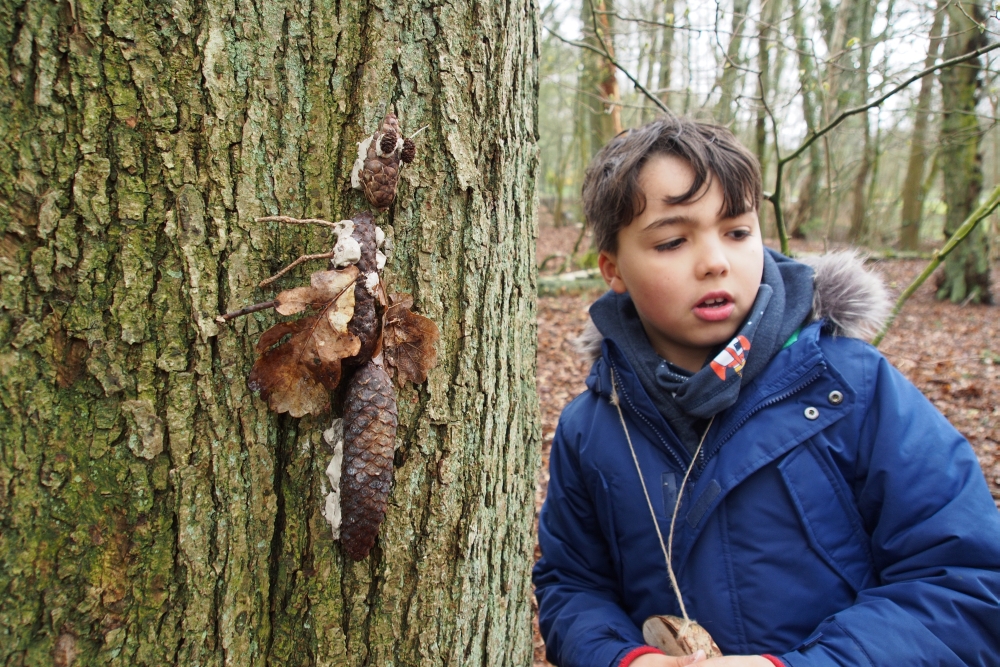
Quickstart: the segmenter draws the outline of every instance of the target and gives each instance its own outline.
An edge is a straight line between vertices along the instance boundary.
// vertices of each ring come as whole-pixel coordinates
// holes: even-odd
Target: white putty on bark
[[[379,271],[383,270],[385,266],[387,261],[387,256],[377,249],[376,254],[376,260],[377,270]]]
[[[333,250],[334,254],[331,263],[337,268],[342,268],[355,263],[359,261],[361,257],[361,248],[359,242],[351,236],[342,236],[338,241]]]
[[[360,178],[360,173],[363,169],[365,160],[367,156],[368,149],[375,137],[370,136],[358,144],[358,155],[351,172],[351,180],[352,188],[361,190],[362,186]]]
[[[381,227],[377,226],[375,227],[376,239],[376,247],[380,249],[382,248],[386,238],[385,232],[383,231]]]
[[[323,432],[323,439],[334,448],[334,453],[326,470],[326,474],[330,484],[331,490],[326,495],[323,513],[324,517],[330,524],[334,541],[340,539],[341,515],[340,484],[343,456],[343,419],[335,419],[330,428]]]
[[[365,277],[365,287],[372,296],[377,296],[377,288],[379,284],[379,275],[377,271],[368,273]]]
[[[355,226],[353,219],[344,219],[334,223],[333,232],[337,239],[352,236]]]

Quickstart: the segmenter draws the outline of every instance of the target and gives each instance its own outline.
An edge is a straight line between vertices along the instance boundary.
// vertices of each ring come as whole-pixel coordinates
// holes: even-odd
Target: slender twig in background
[[[933,258],[919,275],[903,292],[898,299],[889,317],[879,332],[873,340],[871,345],[878,346],[886,334],[901,310],[904,304],[938,267],[949,253],[963,241],[972,231],[979,222],[995,210],[1000,204],[1000,185],[998,185],[989,196],[962,224],[952,235],[941,249],[935,252]]]

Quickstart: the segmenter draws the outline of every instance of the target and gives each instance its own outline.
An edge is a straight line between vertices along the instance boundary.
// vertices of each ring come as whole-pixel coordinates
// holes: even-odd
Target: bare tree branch
[[[641,83],[625,68],[619,63],[603,48],[599,49],[589,44],[568,39],[563,37],[551,29],[546,27],[546,31],[559,40],[569,45],[588,50],[598,54],[604,57],[621,72],[649,99],[662,111],[667,115],[673,117],[675,114],[657,97],[653,94]]]
[[[890,97],[903,90],[914,82],[936,71],[971,60],[1000,47],[1000,42],[998,42],[934,65],[915,74],[872,101],[868,103],[843,111],[825,126],[808,136],[797,149],[783,158],[783,162],[791,161],[803,153],[812,143],[832,130],[849,117],[866,111],[880,105]]]

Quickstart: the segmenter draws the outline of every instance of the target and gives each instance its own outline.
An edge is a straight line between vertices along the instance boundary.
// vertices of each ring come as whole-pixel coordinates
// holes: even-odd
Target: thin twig
[[[337,224],[332,222],[320,219],[299,219],[286,216],[268,216],[255,218],[255,222],[279,222],[289,224],[307,225],[308,224],[324,226],[332,228],[336,228]]]
[[[898,299],[889,317],[879,332],[873,340],[871,345],[878,346],[895,320],[905,303],[936,269],[942,262],[973,230],[978,223],[992,213],[1000,204],[1000,184],[992,192],[985,202],[975,210],[952,235],[941,249],[935,252],[933,258],[921,273],[904,291]]]
[[[222,324],[232,319],[277,306],[279,301],[273,299],[272,301],[264,302],[251,305],[238,310],[226,313],[217,317],[215,322]]]
[[[277,273],[270,277],[261,281],[258,285],[260,289],[272,283],[287,273],[300,264],[308,261],[320,259],[330,259],[334,257],[334,252],[323,253],[307,255],[302,255]]]

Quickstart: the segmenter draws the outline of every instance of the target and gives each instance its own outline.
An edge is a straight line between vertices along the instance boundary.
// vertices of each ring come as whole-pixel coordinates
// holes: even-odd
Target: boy
[[[921,394],[859,337],[870,335],[889,305],[883,289],[851,256],[833,256],[808,267],[764,248],[757,217],[762,185],[757,160],[725,129],[681,119],[663,119],[615,138],[591,163],[583,187],[584,206],[599,248],[599,268],[610,290],[589,309],[600,347],[584,393],[564,409],[551,451],[549,488],[538,526],[542,555],[533,574],[549,660],[562,667],[677,667],[697,661],[706,667],[1000,665],[1000,518],[970,446]],[[726,657],[704,660],[702,655],[673,658],[645,645],[640,627],[649,616],[686,613],[710,633]]]

